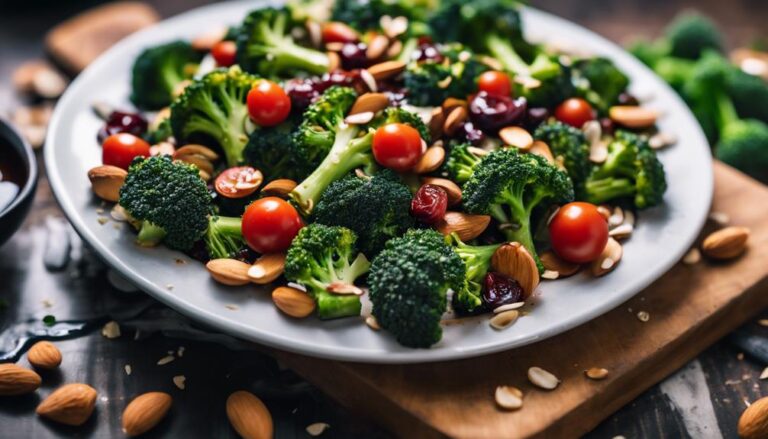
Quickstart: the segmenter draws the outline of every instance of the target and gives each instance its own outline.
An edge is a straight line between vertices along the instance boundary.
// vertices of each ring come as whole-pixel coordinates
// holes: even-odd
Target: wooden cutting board
[[[732,224],[751,227],[750,248],[744,256],[732,262],[720,263],[703,261],[691,266],[680,264],[632,299],[601,317],[563,334],[523,348],[467,360],[416,365],[370,365],[321,360],[283,352],[274,353],[280,360],[343,404],[389,429],[398,436],[409,437],[515,438],[520,437],[576,437],[591,430],[602,420],[683,365],[711,344],[749,319],[768,304],[768,188],[720,163],[715,163],[716,185],[712,211],[727,212]],[[514,385],[525,392],[523,408],[515,412],[501,411],[494,403],[494,389],[499,385]],[[557,375],[563,382],[553,391],[538,390],[527,381],[526,372],[530,366],[539,366]],[[604,381],[591,381],[584,376],[584,369],[601,366],[611,372]],[[650,320],[644,323],[635,316],[640,311],[649,312]],[[661,242],[657,251],[665,251]]]

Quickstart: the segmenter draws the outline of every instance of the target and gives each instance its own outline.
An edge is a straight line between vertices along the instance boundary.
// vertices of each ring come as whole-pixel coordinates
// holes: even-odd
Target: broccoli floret
[[[757,76],[749,74],[743,71],[739,67],[729,65],[725,79],[727,89],[727,93],[731,98],[740,117],[757,119],[762,121],[768,123],[768,93],[768,82]]]
[[[245,163],[258,169],[263,173],[265,182],[281,178],[286,178],[298,181],[306,177],[314,168],[314,164],[306,162],[300,155],[296,154],[295,135],[298,129],[296,117],[293,117],[280,124],[272,127],[262,127],[254,131],[250,136],[244,151],[244,157]]]
[[[401,345],[417,348],[426,348],[438,342],[442,338],[441,318],[447,307],[447,290],[461,291],[464,285],[465,275],[465,268],[461,259],[445,242],[444,237],[434,230],[410,230],[404,236],[390,240],[383,251],[373,260],[369,277],[370,297],[373,304],[373,314],[382,328],[390,332]]]
[[[472,314],[485,310],[485,305],[482,298],[482,289],[485,276],[489,269],[492,256],[501,244],[475,246],[463,243],[455,233],[449,237],[454,246],[454,250],[464,263],[466,272],[465,276],[466,280],[464,287],[459,291],[455,291],[452,300],[453,309],[460,314]]]
[[[144,136],[145,140],[153,145],[162,142],[166,141],[173,136],[173,133],[169,117],[167,117],[154,126],[150,126],[147,132]]]
[[[424,140],[429,141],[428,129],[418,115],[398,107],[391,107],[386,109],[382,115],[376,117],[367,128],[343,123],[336,129],[333,145],[319,166],[303,181],[292,191],[290,196],[303,212],[309,214],[317,203],[322,193],[332,182],[340,179],[355,168],[362,167],[371,168],[374,162],[371,149],[373,135],[375,128],[384,124],[395,123],[402,123],[407,124],[417,129]]]
[[[617,199],[630,199],[639,210],[660,204],[667,187],[663,166],[656,156],[655,152],[644,138],[626,131],[617,131],[615,138],[608,146],[608,157],[604,163],[595,167],[586,183],[586,200],[593,203],[598,204]]]
[[[389,239],[402,235],[405,231],[414,226],[414,221],[409,212],[412,196],[408,187],[402,183],[394,172],[384,169],[370,178],[362,178],[352,175],[332,183],[323,193],[313,212],[313,220],[322,224],[347,227],[358,235],[362,252],[371,257],[379,253]]]
[[[246,125],[249,115],[246,103],[247,94],[259,78],[243,72],[235,66],[228,69],[218,69],[206,75],[185,88],[184,92],[171,106],[171,126],[175,137],[180,144],[190,143],[217,144],[224,153],[228,166],[235,166],[243,162],[243,152],[248,141]]]
[[[241,26],[237,41],[237,60],[244,70],[267,77],[280,77],[286,75],[295,76],[298,71],[318,75],[328,71],[330,64],[328,55],[322,52],[299,45],[291,35],[293,24],[290,10],[286,8],[276,8],[268,7],[251,12],[245,19]]]
[[[472,145],[468,143],[458,143],[452,142],[449,146],[450,148],[446,160],[442,166],[441,173],[459,184],[463,184],[470,179],[476,165],[480,162],[481,158],[470,151]]]
[[[354,232],[343,227],[312,224],[301,229],[288,250],[285,265],[285,275],[287,279],[305,286],[316,302],[318,315],[322,319],[329,319],[360,315],[361,304],[358,296],[353,294],[345,295],[331,293],[328,288],[344,286],[353,286],[356,279],[369,271],[370,263],[362,253],[358,253],[355,246],[357,238]]]
[[[345,23],[362,32],[378,28],[381,17],[386,15],[392,17],[404,16],[411,21],[424,21],[435,6],[438,0],[336,0],[332,9],[332,20]]]
[[[569,125],[553,120],[539,126],[534,134],[535,138],[546,143],[550,148],[557,161],[562,163],[572,180],[577,198],[584,197],[584,185],[591,171],[591,165],[589,159],[590,148],[582,131]]]
[[[310,19],[316,22],[321,23],[328,21],[331,17],[331,5],[328,0],[289,0],[285,3],[290,10],[293,21],[300,23],[302,23]]]
[[[540,269],[543,269],[536,252],[531,232],[531,214],[534,208],[541,205],[568,203],[574,199],[573,185],[567,174],[538,155],[519,153],[514,147],[494,151],[485,156],[477,166],[469,181],[463,187],[463,202],[466,212],[476,214],[489,214],[500,223],[500,228],[508,240],[521,243],[534,256]]]
[[[203,55],[193,49],[189,42],[175,41],[146,49],[135,59],[132,70],[132,86],[131,101],[138,107],[143,109],[154,110],[167,106],[171,103],[174,90],[178,84],[186,79],[191,78]]]
[[[572,69],[574,80],[578,85],[577,91],[603,115],[608,111],[609,107],[617,103],[620,94],[624,92],[629,84],[629,78],[610,60],[603,57],[596,57],[577,60]]]
[[[438,62],[431,60],[420,62],[415,60],[409,63],[404,78],[409,103],[418,106],[440,106],[449,96],[464,99],[469,95],[477,91],[477,77],[490,68],[488,67],[460,45],[454,45],[441,47],[441,52],[448,61]]]
[[[680,15],[665,29],[665,37],[669,44],[669,53],[671,56],[690,59],[698,59],[705,51],[709,50],[722,51],[723,45],[722,37],[713,22],[700,14],[688,12]]]
[[[679,58],[665,57],[657,61],[654,67],[654,71],[666,82],[685,97],[683,93],[685,86],[692,76],[694,67],[694,61]]]
[[[666,40],[650,41],[644,39],[640,39],[630,44],[628,51],[645,64],[652,68],[654,68],[659,61],[667,57],[669,50],[669,45]]]
[[[242,233],[242,222],[240,218],[215,216],[211,215],[209,219],[208,227],[204,238],[210,259],[231,258],[240,250],[245,247],[245,242]]]

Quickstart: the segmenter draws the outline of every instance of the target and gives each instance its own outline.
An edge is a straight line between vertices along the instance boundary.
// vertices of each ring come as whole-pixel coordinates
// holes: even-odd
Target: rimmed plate
[[[188,316],[236,336],[281,349],[321,357],[362,362],[389,363],[423,362],[471,357],[521,346],[555,335],[603,314],[633,296],[672,267],[692,244],[706,217],[714,186],[708,145],[694,117],[673,91],[637,60],[609,41],[577,25],[529,7],[523,12],[527,36],[533,41],[546,42],[612,58],[632,79],[632,91],[639,96],[652,96],[651,105],[663,111],[660,128],[679,137],[677,144],[659,153],[668,175],[669,188],[663,206],[643,212],[633,236],[626,244],[623,260],[611,275],[597,279],[584,275],[541,285],[533,311],[506,331],[494,331],[484,320],[472,319],[465,323],[446,326],[443,340],[431,349],[409,349],[400,346],[384,333],[371,331],[359,318],[325,322],[312,318],[297,321],[283,315],[271,304],[269,289],[255,286],[231,288],[214,283],[202,265],[194,261],[182,265],[175,262],[182,255],[164,248],[146,249],[134,245],[134,234],[97,221],[100,202],[93,198],[86,172],[101,163],[101,150],[94,137],[101,123],[89,107],[94,100],[128,106],[130,70],[134,58],[144,47],[181,38],[190,39],[211,26],[237,24],[247,12],[261,3],[251,1],[221,3],[193,10],[137,33],[120,42],[87,68],[71,85],[55,109],[46,143],[45,158],[48,175],[57,200],[80,235],[112,266],[146,292]]]

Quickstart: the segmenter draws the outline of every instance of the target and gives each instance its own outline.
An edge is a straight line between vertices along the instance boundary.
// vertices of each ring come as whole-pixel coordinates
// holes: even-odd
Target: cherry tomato
[[[283,251],[287,249],[303,225],[301,218],[295,208],[283,199],[275,197],[266,197],[255,201],[247,207],[242,218],[242,233],[248,245],[256,251],[263,254]]]
[[[550,236],[552,247],[556,254],[565,260],[576,263],[584,263],[589,262],[597,258],[605,247],[608,240],[608,225],[606,220],[598,211],[595,205],[583,202],[574,202],[565,205],[556,213],[549,225]]]
[[[226,198],[242,198],[252,194],[261,184],[263,180],[263,174],[258,170],[249,166],[235,167],[227,169],[218,176],[215,181],[215,189],[217,193]]]
[[[350,43],[357,42],[359,39],[358,33],[351,27],[341,22],[328,22],[322,26],[322,38],[325,43],[330,43],[334,42],[343,43]]]
[[[288,116],[291,110],[291,102],[290,98],[282,88],[277,84],[271,81],[265,80],[259,80],[249,92],[247,96],[247,105],[250,115],[254,122],[260,126],[267,127],[276,125],[284,121]]]
[[[220,41],[213,46],[211,50],[211,54],[215,60],[218,66],[227,67],[234,65],[236,61],[236,54],[237,48],[235,42],[227,40],[228,41]]]
[[[595,119],[594,111],[591,105],[585,100],[581,98],[569,98],[560,104],[555,110],[555,116],[559,121],[580,129],[587,122]]]
[[[117,133],[106,138],[103,144],[102,157],[103,164],[116,166],[127,170],[135,157],[139,156],[146,157],[150,157],[150,145],[141,138],[129,133]]]
[[[372,143],[372,150],[375,158],[378,163],[383,166],[401,172],[409,171],[418,161],[422,154],[422,140],[418,131],[410,126],[405,124],[397,123],[392,123],[383,126],[377,129],[374,135]]]
[[[503,72],[497,71],[486,71],[479,76],[478,81],[478,87],[479,91],[484,91],[492,95],[510,96],[512,91],[512,85],[509,76]]]

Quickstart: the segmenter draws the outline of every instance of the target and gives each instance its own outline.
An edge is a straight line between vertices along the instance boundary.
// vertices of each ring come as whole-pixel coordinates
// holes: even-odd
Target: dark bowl
[[[0,245],[6,242],[20,226],[28,213],[32,203],[37,186],[38,172],[37,162],[32,148],[13,126],[4,119],[0,118],[0,142],[15,150],[22,164],[25,168],[26,180],[22,183],[21,188],[13,201],[0,212]]]

